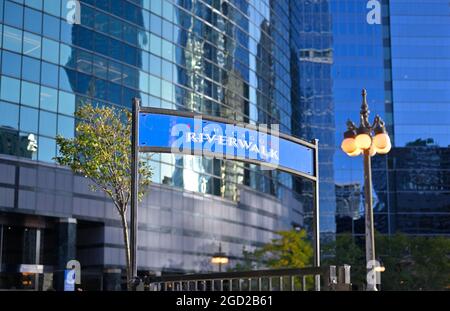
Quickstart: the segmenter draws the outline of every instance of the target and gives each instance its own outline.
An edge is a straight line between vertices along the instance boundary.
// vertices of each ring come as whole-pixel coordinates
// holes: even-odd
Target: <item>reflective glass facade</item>
[[[57,150],[55,135],[73,137],[75,122],[73,115],[77,107],[89,103],[97,105],[113,105],[130,108],[132,97],[140,97],[144,106],[193,111],[253,124],[279,124],[282,132],[309,140],[315,137],[322,139],[320,132],[307,125],[312,119],[301,117],[303,109],[322,110],[313,108],[316,104],[328,109],[327,116],[317,118],[330,137],[332,118],[330,64],[329,57],[331,41],[328,1],[321,1],[313,5],[309,2],[256,0],[81,0],[80,23],[70,23],[72,0],[0,0],[1,38],[0,124],[1,128],[0,154],[9,156],[2,163],[9,170],[18,172],[5,182],[3,209],[23,208],[54,217],[70,217],[103,223],[104,228],[96,224],[77,225],[77,250],[87,267],[107,266],[112,267],[122,266],[120,229],[111,206],[97,194],[90,193],[83,178],[72,177],[52,166]],[[223,248],[233,261],[242,257],[242,248],[252,249],[273,238],[276,230],[297,226],[310,228],[314,189],[312,183],[278,171],[261,170],[257,165],[213,159],[165,154],[147,155],[154,172],[151,194],[141,206],[140,266],[144,269],[196,271],[213,269],[209,260],[221,240]],[[328,26],[296,27],[307,17],[311,22],[319,15]],[[319,72],[321,77],[310,86],[306,85],[306,70]],[[38,152],[27,151],[29,133],[37,138]],[[331,170],[327,169],[322,178],[329,181],[322,193],[331,189]],[[328,53],[326,63],[307,60]],[[89,231],[98,238],[97,244],[86,239]],[[323,155],[328,165],[333,154],[330,150]],[[322,95],[309,99],[312,87]],[[329,226],[325,220],[329,232],[334,230],[334,219]],[[308,37],[307,44],[301,43],[301,36]],[[335,212],[329,203],[328,214]],[[292,92],[293,78],[297,89]],[[324,147],[328,137],[323,136]]]
[[[367,87],[369,104],[372,115],[378,114],[386,121],[388,130],[393,143],[393,150],[386,156],[377,155],[372,159],[375,227],[379,232],[392,234],[398,231],[410,234],[431,235],[450,235],[450,195],[448,187],[449,165],[448,152],[449,148],[448,135],[450,128],[448,117],[450,110],[448,88],[450,73],[448,62],[449,13],[448,1],[441,0],[431,1],[350,1],[332,1],[334,53],[334,63],[333,70],[336,130],[335,178],[336,184],[336,212],[337,232],[352,232],[356,235],[364,236],[363,193],[363,159],[347,157],[339,148],[347,117],[358,122],[360,103],[360,90]],[[365,7],[369,3],[378,2],[381,6],[379,23],[368,23],[368,17],[374,6]]]
[[[68,23],[72,14],[70,0],[0,0],[0,110],[0,154],[5,157],[0,175],[0,210],[16,208],[57,217],[75,216],[103,223],[105,227],[99,230],[99,224],[78,226],[84,237],[95,231],[105,237],[102,248],[94,243],[83,242],[80,252],[92,266],[121,266],[119,227],[105,200],[98,195],[90,193],[82,178],[66,176],[66,171],[53,171],[52,160],[57,151],[55,136],[73,137],[75,122],[73,115],[78,106],[88,103],[131,108],[131,97],[141,97],[143,106],[192,111],[253,124],[279,124],[282,132],[308,140],[318,137],[320,144],[320,179],[321,229],[323,233],[348,232],[363,236],[363,164],[361,158],[349,158],[340,149],[346,119],[358,121],[362,88],[367,88],[372,117],[378,114],[386,121],[394,146],[390,155],[373,157],[373,167],[376,229],[383,233],[393,233],[398,230],[414,234],[449,234],[449,117],[449,1],[399,0],[391,1],[325,0],[316,1],[282,0],[81,0],[80,24]],[[152,233],[141,237],[141,265],[149,269],[212,270],[207,259],[216,249],[219,240],[233,260],[241,258],[243,246],[254,248],[270,240],[276,230],[298,226],[310,228],[313,184],[286,173],[263,170],[252,164],[189,156],[154,154],[148,159],[154,170],[153,182],[155,189],[143,206],[143,231]],[[381,23],[367,23],[368,1],[381,3]],[[37,136],[38,152],[27,150],[29,133]]]

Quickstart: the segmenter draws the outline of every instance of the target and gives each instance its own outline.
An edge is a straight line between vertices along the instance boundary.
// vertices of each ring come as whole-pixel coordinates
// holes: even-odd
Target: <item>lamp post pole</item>
[[[376,286],[381,281],[377,279],[379,266],[376,261],[375,252],[374,226],[372,187],[371,157],[377,154],[387,154],[391,148],[391,142],[386,130],[384,121],[377,115],[371,125],[369,121],[369,115],[370,113],[366,98],[367,94],[365,88],[362,92],[362,102],[360,114],[360,124],[358,128],[350,119],[347,123],[348,130],[344,134],[344,139],[341,146],[342,150],[350,156],[354,157],[363,154],[364,160],[364,185],[365,207],[365,232],[367,271],[367,285],[366,290],[371,291],[378,291]]]
[[[365,149],[364,154],[364,178],[365,200],[365,234],[366,254],[367,268],[371,270],[373,266],[374,268],[376,258],[375,257],[374,223],[373,208],[372,201],[373,203],[372,192],[372,183],[371,160],[370,151]],[[367,291],[375,291],[377,290],[376,286],[377,282],[376,277],[377,273],[374,273],[375,281],[367,284]]]

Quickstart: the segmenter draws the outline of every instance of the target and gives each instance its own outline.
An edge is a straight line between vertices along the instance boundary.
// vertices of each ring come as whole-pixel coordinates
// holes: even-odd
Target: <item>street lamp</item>
[[[362,95],[362,104],[360,114],[360,124],[358,128],[350,119],[347,123],[347,130],[344,134],[344,139],[341,145],[342,150],[348,155],[352,157],[358,156],[364,154],[364,177],[365,199],[365,227],[366,255],[367,267],[372,267],[373,270],[376,265],[375,260],[374,223],[373,217],[372,194],[371,157],[377,154],[387,154],[391,148],[391,142],[386,130],[384,121],[377,115],[374,120],[372,126],[369,121],[369,109],[366,98],[367,92],[363,88]],[[376,279],[372,283],[367,285],[367,290],[376,291]]]
[[[211,261],[212,264],[218,264],[219,266],[219,272],[222,272],[222,264],[228,264],[229,260],[229,259],[223,251],[222,253],[222,248],[220,243],[219,245],[219,252],[214,253],[212,258]]]

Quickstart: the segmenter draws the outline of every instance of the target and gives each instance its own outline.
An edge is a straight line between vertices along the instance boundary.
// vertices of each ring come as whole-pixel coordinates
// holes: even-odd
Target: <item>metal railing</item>
[[[350,275],[350,266],[346,265],[341,267],[331,266],[302,268],[296,269],[283,269],[233,272],[202,274],[193,274],[168,276],[148,277],[144,282],[146,290],[155,291],[306,291],[318,289],[327,290],[351,290]],[[316,287],[314,283],[317,278],[321,283]]]

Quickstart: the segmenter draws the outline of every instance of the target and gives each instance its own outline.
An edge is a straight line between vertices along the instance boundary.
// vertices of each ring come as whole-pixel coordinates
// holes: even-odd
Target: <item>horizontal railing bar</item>
[[[322,266],[324,267],[313,267],[301,268],[281,269],[265,270],[251,271],[227,272],[218,273],[204,274],[192,274],[180,275],[166,276],[150,277],[150,283],[161,282],[191,281],[194,280],[198,281],[207,280],[227,279],[254,278],[264,277],[297,276],[319,275],[323,275],[327,273],[330,267]]]

